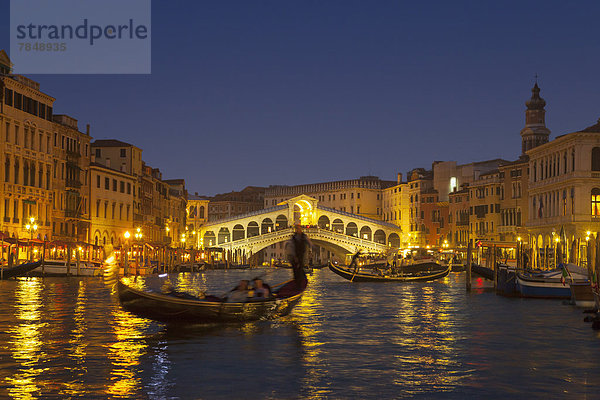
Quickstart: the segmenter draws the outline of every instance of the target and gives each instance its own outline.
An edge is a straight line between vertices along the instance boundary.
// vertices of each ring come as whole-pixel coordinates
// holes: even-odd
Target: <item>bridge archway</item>
[[[358,229],[356,224],[357,223],[351,222],[346,225],[346,235],[358,237]]]
[[[332,230],[335,232],[339,233],[343,233],[344,231],[344,224],[341,219],[335,219],[332,224]]]
[[[226,243],[231,241],[230,232],[228,228],[224,227],[219,230],[218,239],[218,244]]]
[[[247,238],[258,236],[260,233],[258,223],[254,221],[252,221],[248,223],[247,230]]]
[[[330,227],[330,220],[327,216],[323,215],[318,219],[318,223],[317,224],[319,228],[324,229],[329,229]]]
[[[266,234],[271,232],[274,230],[274,226],[273,221],[269,218],[264,218],[261,224],[261,234]]]
[[[395,233],[391,233],[388,238],[388,245],[393,248],[399,248],[400,246],[400,239],[399,235]]]
[[[285,215],[281,214],[277,216],[275,222],[275,230],[279,230],[286,229],[288,226],[288,219]]]
[[[244,227],[240,224],[236,224],[233,228],[232,235],[232,239],[233,241],[240,240],[245,238],[245,231]]]
[[[373,236],[373,241],[379,243],[386,245],[386,235],[384,231],[380,229],[378,230],[376,230]]]
[[[205,232],[203,239],[204,246],[212,246],[216,244],[216,237],[213,231],[209,231]]]
[[[311,224],[313,208],[312,204],[307,200],[301,199],[294,203],[294,224],[309,225]]]
[[[367,226],[363,226],[360,231],[360,238],[363,239],[368,240],[372,240],[372,232],[371,228]]]

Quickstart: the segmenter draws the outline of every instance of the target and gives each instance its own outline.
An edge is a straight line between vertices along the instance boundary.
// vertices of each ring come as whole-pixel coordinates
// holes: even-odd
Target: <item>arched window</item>
[[[596,188],[593,188],[591,192],[591,200],[592,216],[596,217],[600,217],[600,189]]]
[[[199,218],[204,218],[205,208],[204,206],[200,206],[199,211]]]
[[[35,163],[33,162],[31,163],[30,174],[30,184],[31,186],[35,186],[35,175],[36,170]]]
[[[10,160],[8,156],[7,155],[5,162],[5,182],[9,182],[10,172]]]
[[[24,172],[23,176],[24,176],[23,184],[24,186],[28,186],[29,184],[29,164],[26,160],[24,163]]]
[[[594,147],[592,150],[591,170],[594,171],[600,171],[600,147]]]
[[[15,160],[14,169],[14,182],[15,184],[19,184],[19,163],[18,159]]]

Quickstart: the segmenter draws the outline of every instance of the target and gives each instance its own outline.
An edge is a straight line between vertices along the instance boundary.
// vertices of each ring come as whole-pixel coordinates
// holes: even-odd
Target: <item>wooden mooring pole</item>
[[[497,290],[498,280],[498,275],[497,256],[496,246],[494,243],[493,247],[492,262],[494,273],[494,289]]]
[[[466,280],[466,289],[467,291],[471,291],[471,282],[472,252],[472,243],[470,239],[468,244],[467,251],[467,264],[465,282]]]

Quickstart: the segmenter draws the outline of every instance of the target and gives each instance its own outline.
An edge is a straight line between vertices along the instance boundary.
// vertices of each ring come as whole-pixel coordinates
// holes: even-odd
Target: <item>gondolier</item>
[[[295,227],[295,232],[288,244],[289,257],[292,267],[294,276],[294,280],[299,289],[302,289],[306,286],[307,280],[304,270],[304,261],[307,250],[313,245],[307,235],[302,230],[301,226],[298,223]]]

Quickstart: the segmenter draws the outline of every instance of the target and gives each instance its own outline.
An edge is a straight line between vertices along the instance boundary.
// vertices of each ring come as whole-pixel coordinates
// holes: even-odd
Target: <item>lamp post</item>
[[[558,249],[560,242],[560,238],[561,237],[557,236],[555,237],[555,241],[554,260],[554,265],[555,269],[557,267],[560,260],[559,261],[558,254]],[[562,259],[562,255],[561,253],[561,257]]]
[[[31,250],[32,245],[31,240],[32,242],[34,232],[37,231],[38,227],[35,223],[35,219],[34,217],[30,217],[29,222],[31,222],[25,225],[25,229],[29,232],[30,236],[29,241],[29,250],[28,248],[29,253],[28,260],[30,260],[32,255],[33,255],[32,248]]]
[[[137,266],[140,262],[140,259],[143,263],[143,261],[141,258],[141,254],[140,245],[143,235],[140,227],[138,227],[134,236],[138,245],[138,248],[136,258],[136,264]],[[141,245],[141,246],[143,250],[143,242]]]
[[[521,261],[520,263],[521,257],[521,248],[522,250],[521,242],[522,240],[520,236],[518,236],[517,239],[516,261],[517,267],[518,268],[520,267]]]
[[[129,231],[124,232],[125,243],[123,251],[124,267],[124,274],[128,276],[128,257],[129,239],[131,235]]]
[[[590,260],[588,256],[590,254],[589,247],[589,243],[591,231],[587,231],[585,241],[586,239],[586,265],[589,269],[590,261]]]

